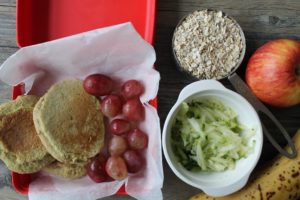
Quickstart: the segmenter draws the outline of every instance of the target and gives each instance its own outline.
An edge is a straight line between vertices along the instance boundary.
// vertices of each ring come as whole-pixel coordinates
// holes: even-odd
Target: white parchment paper
[[[60,80],[72,77],[83,79],[89,74],[98,73],[102,73],[111,76],[112,78],[121,82],[131,79],[136,79],[142,82],[145,87],[145,93],[141,96],[141,100],[145,105],[146,115],[146,119],[139,127],[149,135],[149,142],[148,147],[145,151],[146,165],[146,169],[140,173],[134,175],[130,175],[127,179],[121,182],[117,181],[107,183],[95,183],[91,180],[87,176],[73,181],[61,179],[44,173],[40,173],[37,179],[30,184],[29,191],[29,200],[79,200],[83,199],[87,200],[91,200],[115,194],[124,183],[127,194],[142,200],[162,199],[162,195],[161,190],[163,182],[162,156],[161,153],[161,134],[158,115],[156,110],[146,103],[157,95],[159,85],[160,75],[153,67],[156,58],[154,48],[143,40],[130,23],[127,23],[118,25],[95,30],[67,37],[49,42],[22,48],[4,62],[0,68],[0,80],[12,86],[24,82],[26,87],[26,93],[39,95],[43,95],[51,85]]]

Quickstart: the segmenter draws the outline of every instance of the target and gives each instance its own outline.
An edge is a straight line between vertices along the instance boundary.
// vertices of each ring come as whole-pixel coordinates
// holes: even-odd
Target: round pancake
[[[1,105],[0,116],[0,157],[9,169],[16,172],[23,174],[24,173],[33,173],[38,171],[50,163],[55,159],[50,155],[42,144],[35,130],[33,119],[33,108],[35,104],[39,98],[34,96],[20,96],[14,101]]]
[[[14,100],[4,103],[0,105],[0,116],[3,115],[5,115],[13,112],[16,111],[21,108],[33,108],[39,99],[39,97],[38,96],[30,95],[21,95],[23,96],[19,96]]]
[[[87,173],[87,166],[88,162],[87,162],[83,164],[67,164],[56,161],[46,166],[43,170],[44,171],[50,174],[68,179],[76,179],[85,176]]]
[[[64,80],[53,85],[43,97],[39,100],[34,109],[33,116],[35,127],[42,142],[50,154],[57,160],[64,163],[71,163],[86,162],[89,158],[93,157],[100,152],[104,142],[104,129],[103,116],[100,110],[99,102],[97,98],[85,92],[83,88],[82,81],[78,80]]]

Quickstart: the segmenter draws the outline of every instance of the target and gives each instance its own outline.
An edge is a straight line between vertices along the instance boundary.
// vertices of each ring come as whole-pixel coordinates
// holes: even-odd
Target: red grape
[[[127,138],[129,147],[136,150],[141,150],[147,147],[148,143],[148,138],[147,134],[142,131],[138,129],[132,129],[128,134]]]
[[[99,158],[95,158],[88,166],[87,171],[88,176],[95,182],[97,183],[104,182],[109,180],[109,178],[106,172],[105,167],[105,160],[104,162],[100,159]]]
[[[107,117],[111,118],[116,116],[121,112],[122,108],[122,99],[117,95],[108,95],[102,100],[101,105],[101,110],[103,114]]]
[[[85,78],[85,79],[83,82],[83,86],[86,92],[92,95],[99,96],[107,95],[111,93],[113,89],[114,85],[113,80],[109,77],[102,74],[92,74]]]
[[[110,155],[113,156],[117,156],[122,154],[126,151],[127,147],[127,143],[126,139],[120,136],[114,136],[110,139],[108,147]]]
[[[123,96],[125,99],[136,98],[140,96],[144,91],[144,87],[143,86],[139,81],[135,80],[128,80],[122,85],[121,92]]]
[[[127,150],[123,155],[123,157],[127,166],[129,174],[130,173],[136,173],[142,169],[144,165],[144,160],[142,156],[135,151],[133,150]]]
[[[114,119],[110,124],[110,130],[113,134],[117,135],[121,135],[129,131],[131,127],[130,122],[124,119]]]
[[[116,180],[121,180],[125,179],[128,175],[127,167],[125,162],[123,158],[118,156],[112,156],[107,160],[105,168],[108,175],[112,178]]]
[[[133,121],[141,121],[145,119],[145,110],[143,105],[138,98],[134,98],[127,101],[123,106],[123,113],[126,118]]]

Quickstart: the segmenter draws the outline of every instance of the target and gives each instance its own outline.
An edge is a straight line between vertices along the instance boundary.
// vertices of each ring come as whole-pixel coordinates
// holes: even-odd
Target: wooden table
[[[242,76],[248,59],[255,49],[267,41],[276,38],[287,38],[300,39],[300,4],[299,0],[270,0],[266,1],[262,0],[213,0],[157,0],[157,19],[156,26],[155,47],[157,54],[157,60],[156,65],[161,74],[160,90],[158,96],[159,107],[158,109],[162,126],[167,114],[171,107],[175,102],[180,91],[184,86],[194,81],[185,77],[176,69],[172,58],[170,46],[172,33],[178,20],[192,10],[210,8],[217,9],[221,9],[236,19],[240,24],[245,32],[247,43],[247,51],[245,59],[238,73]],[[18,50],[15,39],[15,0],[0,0],[0,63],[2,63],[11,55]],[[164,199],[186,199],[200,191],[188,185],[178,179],[171,171],[164,160],[164,170],[165,178],[163,190]],[[300,105],[295,107],[283,109],[269,108],[292,136],[300,125]],[[27,197],[16,193],[12,187],[10,173],[1,162],[0,167],[0,199],[27,199]],[[278,152],[266,141],[264,146],[260,164],[269,159]],[[10,97],[10,88],[0,83],[0,103],[7,101]],[[133,199],[125,196],[105,198],[108,199]],[[232,88],[227,81],[222,81],[226,86]],[[274,132],[271,127],[269,131]],[[268,126],[272,125],[267,122]]]

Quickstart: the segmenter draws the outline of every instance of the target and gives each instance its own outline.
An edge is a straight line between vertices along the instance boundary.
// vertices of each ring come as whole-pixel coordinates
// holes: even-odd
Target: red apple
[[[268,42],[256,50],[256,51],[249,60],[246,71],[246,81],[253,92],[260,100],[268,104],[279,107],[289,107],[300,103],[300,44],[298,41],[287,39],[279,39]]]

